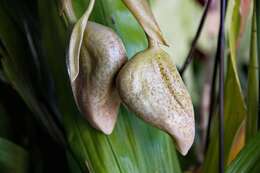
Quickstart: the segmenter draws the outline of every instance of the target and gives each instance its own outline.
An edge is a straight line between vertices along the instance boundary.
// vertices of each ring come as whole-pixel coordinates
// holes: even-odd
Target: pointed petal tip
[[[115,117],[111,118],[113,117],[107,118],[109,117],[99,117],[101,118],[94,119],[92,125],[93,123],[93,125],[96,129],[100,131],[106,135],[108,135],[112,134],[113,131],[116,123],[116,119],[118,118]]]
[[[191,146],[189,147],[187,147],[177,146],[177,150],[179,151],[181,155],[186,156],[187,155],[189,150],[190,150]]]
[[[100,128],[99,130],[106,135],[111,135],[113,131],[114,127],[102,127],[104,128]]]
[[[176,147],[177,149],[180,153],[181,154],[184,156],[188,154],[188,152],[192,146],[192,145],[194,141],[194,137],[193,135],[192,139],[175,139],[177,140],[173,139],[176,141]]]
[[[194,142],[195,134],[195,126],[193,125],[191,125],[191,127],[185,130],[189,131],[190,132],[185,134],[187,135],[183,135],[183,131],[181,132],[176,133],[176,131],[171,133],[170,134],[175,144],[176,148],[180,154],[184,156],[188,154],[188,152],[191,148]]]

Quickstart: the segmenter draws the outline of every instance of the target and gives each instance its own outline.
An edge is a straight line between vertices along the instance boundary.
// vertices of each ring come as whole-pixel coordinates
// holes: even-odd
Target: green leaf
[[[231,15],[232,20],[230,20],[228,35],[228,43],[230,50],[230,57],[228,57],[228,61],[226,78],[225,83],[224,109],[224,137],[225,159],[225,164],[227,165],[231,148],[237,132],[247,114],[243,94],[241,88],[237,70],[236,63],[237,54],[236,51],[237,46],[237,42],[239,35],[240,17],[239,14],[240,0],[233,0],[235,1],[230,1],[228,9],[232,10]],[[218,128],[216,118],[213,122],[214,126],[213,125],[210,141],[210,145],[206,157],[203,168],[203,172],[218,172],[219,149]]]
[[[118,121],[113,133],[109,136],[104,135],[91,127],[86,120],[83,119],[76,107],[73,98],[66,69],[65,59],[65,53],[66,47],[65,40],[69,34],[69,30],[64,28],[64,24],[58,13],[58,8],[52,0],[43,1],[39,0],[40,18],[42,26],[42,33],[43,43],[48,59],[48,63],[54,78],[55,83],[57,90],[60,109],[64,117],[64,122],[69,142],[82,167],[87,168],[92,172],[105,173],[118,173],[147,172],[170,173],[180,172],[179,164],[172,140],[168,135],[155,128],[145,123],[127,110],[122,105],[118,117]],[[96,3],[90,19],[113,28],[120,36],[125,44],[129,58],[137,52],[144,49],[147,45],[144,33],[133,17],[120,0],[98,0]],[[77,16],[81,16],[88,4],[86,1],[77,0],[73,3]]]
[[[3,138],[0,138],[0,167],[1,173],[27,173],[29,166],[28,168],[29,159],[28,154],[24,149],[17,145]]]
[[[28,39],[29,33],[26,29],[26,22],[25,18],[19,19],[24,14],[20,10],[16,13],[21,15],[13,16],[15,15],[6,9],[13,10],[12,8],[5,8],[6,4],[1,1],[0,4],[0,38],[6,50],[2,51],[2,56],[1,61],[3,68],[4,73],[7,79],[15,90],[16,90],[23,99],[27,105],[34,114],[33,114],[46,129],[53,138],[58,142],[64,144],[65,139],[61,131],[55,122],[55,118],[52,117],[57,115],[53,113],[57,110],[53,110],[50,112],[49,108],[53,106],[51,98],[49,97],[49,89],[44,81],[39,79],[44,78],[43,73],[43,69],[39,70],[38,66],[36,64],[41,62],[35,62],[35,58],[40,58],[38,57],[33,57],[30,48],[30,42]],[[43,101],[47,95],[48,102]],[[38,76],[38,71],[42,71],[42,74]],[[36,83],[39,81],[43,82],[40,84]],[[10,3],[9,1],[5,3]]]
[[[1,98],[0,100],[0,137],[4,137],[6,138],[10,136],[10,121],[6,112],[4,108],[1,103]],[[1,82],[0,84],[1,85]],[[1,87],[0,88],[1,90]]]
[[[258,102],[259,86],[258,71],[257,64],[258,66],[257,59],[257,44],[256,21],[256,9],[254,8],[252,21],[251,38],[251,44],[250,57],[248,69],[248,96],[247,103],[248,113],[246,123],[247,121],[246,128],[246,141],[248,141],[257,133],[258,115]]]
[[[256,6],[256,17],[257,33],[258,33],[257,36],[257,48],[258,64],[258,77],[260,77],[260,69],[259,71],[260,63],[260,1],[258,0],[253,1],[255,2]],[[259,97],[259,102],[260,100],[260,95]],[[259,81],[260,79],[260,78],[258,79]]]
[[[252,138],[246,146],[242,149],[238,155],[235,160],[233,160],[226,170],[227,173],[235,173],[239,172],[248,173],[258,173],[260,170],[259,164],[260,158],[260,149],[259,151],[260,145],[260,133],[257,133],[255,137]]]

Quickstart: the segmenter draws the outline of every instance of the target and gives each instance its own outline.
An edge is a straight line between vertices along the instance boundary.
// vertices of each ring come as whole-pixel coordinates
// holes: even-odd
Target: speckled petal
[[[92,22],[88,22],[84,35],[80,52],[79,65],[79,73],[75,80],[71,82],[73,92],[77,105],[84,116],[91,124],[92,126],[106,134],[111,134],[114,128],[117,118],[118,110],[121,102],[115,87],[115,78],[119,70],[127,60],[125,48],[121,40],[113,30],[102,25]]]
[[[191,99],[187,90],[175,66],[172,62],[168,54],[158,47],[155,47],[139,53],[126,64],[120,72],[117,78],[117,86],[121,97],[126,106],[147,122],[165,131],[171,135],[175,141],[178,149],[182,155],[186,155],[192,144],[194,139],[195,133],[194,113]]]

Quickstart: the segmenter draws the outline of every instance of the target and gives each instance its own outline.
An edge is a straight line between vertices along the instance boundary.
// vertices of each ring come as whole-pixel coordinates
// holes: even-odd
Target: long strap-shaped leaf
[[[89,5],[87,9],[83,15],[75,25],[72,32],[70,40],[68,58],[68,70],[71,82],[73,82],[77,77],[79,73],[79,62],[80,52],[82,44],[84,33],[88,20],[89,17],[93,9],[95,2],[95,0],[90,0]]]
[[[248,113],[246,121],[246,141],[250,140],[257,133],[258,115],[258,103],[259,85],[258,76],[257,59],[257,43],[256,22],[256,5],[254,2],[254,9],[252,21],[251,38],[251,42],[250,57],[248,69],[248,96],[247,103]]]
[[[49,107],[42,99],[43,99],[41,91],[36,89],[40,89],[37,87],[38,83],[34,80],[30,72],[35,68],[30,64],[34,59],[31,54],[29,48],[28,40],[26,40],[25,33],[28,35],[24,29],[23,26],[19,25],[20,20],[18,20],[19,17],[16,18],[13,11],[9,13],[5,7],[4,2],[0,0],[0,37],[4,47],[4,51],[2,51],[2,56],[1,61],[4,73],[8,81],[24,100],[35,116],[39,121],[46,129],[53,138],[54,139],[61,144],[65,144],[64,136],[61,128],[57,126],[53,112],[56,112],[53,109],[51,114]],[[46,83],[42,83],[41,85],[44,89],[45,93],[44,94],[48,93],[50,89]],[[13,4],[8,1],[5,2],[12,7]],[[20,14],[24,12],[20,11],[16,11],[16,14]]]
[[[117,124],[112,134],[108,136],[104,135],[91,127],[80,115],[75,105],[67,77],[64,58],[65,44],[65,37],[66,35],[62,29],[63,23],[58,13],[57,8],[53,0],[38,0],[42,25],[42,34],[43,42],[48,63],[53,75],[57,89],[57,95],[59,98],[60,109],[64,116],[64,123],[70,144],[77,157],[81,162],[82,166],[87,166],[91,172],[100,173],[149,173],[153,172],[162,173],[180,173],[180,168],[177,156],[171,138],[166,134],[156,129],[145,123],[123,108],[120,109]],[[91,15],[93,21],[106,25],[114,29],[120,36],[125,44],[129,57],[146,47],[145,36],[142,30],[120,0],[98,0],[95,5],[95,9]],[[79,15],[84,13],[86,5],[88,1],[84,0],[74,0],[74,4],[75,13]],[[55,38],[56,42],[52,42]]]
[[[259,0],[255,0],[256,8],[256,17],[257,33],[258,33],[257,36],[257,48],[258,64],[258,81],[260,81],[260,69],[259,71],[260,63],[260,2]],[[260,108],[260,94],[259,93],[258,100],[258,104]],[[260,114],[260,109],[258,110],[258,114]]]
[[[226,171],[226,173],[236,173],[240,172],[247,173],[257,173],[260,171],[259,167],[260,155],[260,134],[258,131],[258,134],[251,140],[239,154],[236,158],[228,167]]]
[[[28,170],[29,164],[29,159],[28,154],[24,149],[17,145],[3,138],[0,138],[0,171],[5,173],[6,172],[22,173],[26,173]]]
[[[225,102],[224,111],[224,126],[225,132],[224,137],[225,159],[225,164],[227,164],[229,157],[230,151],[237,132],[247,113],[243,95],[239,79],[236,65],[236,61],[237,55],[236,50],[237,42],[239,35],[240,18],[239,14],[240,0],[230,0],[228,6],[230,20],[227,21],[231,22],[225,26],[229,26],[229,30],[228,34],[230,51],[230,56],[228,60],[227,71],[225,83],[225,89],[224,104]],[[215,126],[213,126],[212,130],[211,139],[209,147],[204,164],[203,168],[203,172],[211,172],[213,173],[218,172],[218,167],[217,162],[219,157],[218,150],[218,132],[217,121],[213,121]]]

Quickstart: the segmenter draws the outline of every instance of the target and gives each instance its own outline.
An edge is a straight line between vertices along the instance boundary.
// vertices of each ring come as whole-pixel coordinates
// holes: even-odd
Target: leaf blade
[[[17,145],[3,138],[0,138],[0,170],[4,172],[5,172],[26,173],[28,170],[29,157],[27,151],[24,150],[24,149]]]
[[[251,173],[255,166],[260,164],[257,164],[260,159],[260,149],[259,151],[260,143],[260,133],[257,133],[255,137],[246,145],[244,149],[243,148],[237,157],[227,168],[226,172],[229,173],[242,172],[246,173],[249,172]],[[252,172],[259,172],[259,170],[258,168],[254,168],[256,169]]]
[[[248,111],[247,118],[246,123],[247,121],[246,136],[246,140],[248,141],[257,133],[258,115],[258,101],[259,88],[258,73],[257,64],[258,66],[257,59],[257,46],[256,19],[255,3],[254,6],[253,15],[252,19],[251,40],[250,56],[248,70],[248,96],[247,105]]]

